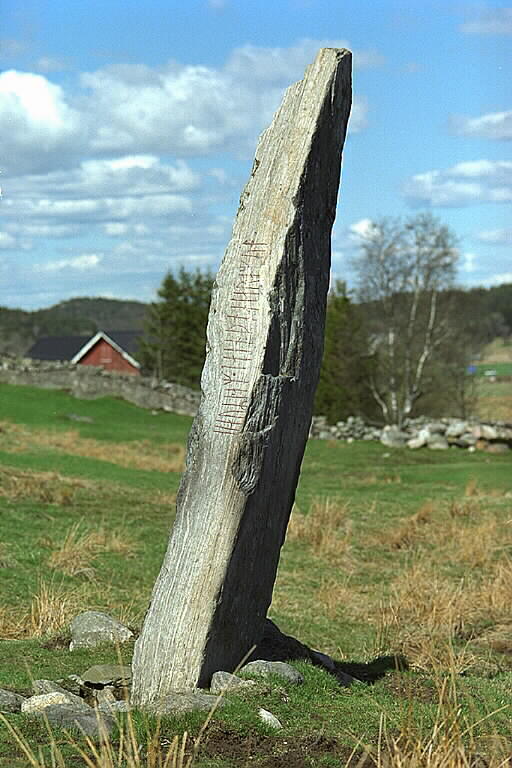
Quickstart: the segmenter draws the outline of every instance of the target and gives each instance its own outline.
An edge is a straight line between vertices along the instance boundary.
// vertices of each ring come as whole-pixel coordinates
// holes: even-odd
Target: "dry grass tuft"
[[[10,606],[7,606],[0,603],[0,640],[16,639],[27,634],[27,616],[21,613],[16,609]]]
[[[17,501],[29,498],[44,503],[65,506],[73,504],[77,492],[84,488],[89,488],[91,484],[84,480],[73,478],[64,477],[54,472],[46,472],[24,471],[5,467],[0,467],[0,496],[10,501]]]
[[[480,504],[473,498],[460,500],[454,499],[450,502],[448,510],[451,518],[470,518],[475,516],[480,510]]]
[[[392,530],[387,536],[382,537],[381,541],[384,546],[393,550],[399,550],[408,549],[414,546],[424,538],[425,534],[425,527],[432,522],[434,510],[432,502],[425,502],[415,514],[403,521],[396,530]]]
[[[509,765],[510,746],[497,736],[493,739],[493,751],[484,758],[480,750],[478,731],[482,724],[509,708],[508,704],[483,717],[471,716],[464,713],[464,703],[461,699],[457,683],[456,660],[452,659],[453,663],[443,670],[436,669],[434,680],[436,686],[438,703],[436,718],[432,728],[425,736],[415,727],[411,711],[405,711],[400,723],[393,722],[391,729],[385,715],[381,716],[380,730],[377,748],[368,750],[366,756],[376,768],[476,768],[481,766],[487,768],[504,768]]]
[[[46,724],[48,733],[49,761],[45,759],[40,750],[36,754],[21,731],[0,713],[0,722],[9,732],[14,743],[27,760],[30,768],[67,768],[68,762],[61,748],[64,743],[88,768],[192,768],[196,763],[200,748],[212,718],[223,699],[223,694],[220,694],[207,715],[195,739],[189,738],[187,731],[168,737],[163,731],[160,717],[153,726],[146,725],[146,733],[142,735],[130,711],[125,717],[118,720],[118,735],[113,743],[105,730],[100,727],[100,737],[97,742],[88,737],[78,742],[67,732],[65,741],[56,738],[47,719]]]
[[[53,551],[49,559],[49,566],[71,576],[82,575],[90,579],[94,578],[94,569],[91,564],[95,557],[100,553],[109,552],[120,554],[127,556],[132,556],[136,546],[125,530],[109,531],[102,525],[95,529],[88,529],[82,520],[70,527],[63,541],[58,548]]]
[[[472,477],[466,485],[464,493],[465,497],[472,498],[477,497],[481,495],[480,488],[479,490],[477,478]]]
[[[502,548],[503,544],[500,540],[500,531],[501,527],[494,516],[486,514],[480,523],[464,526],[455,524],[450,528],[438,531],[438,538],[443,537],[447,556],[450,562],[469,566],[473,568],[484,568],[489,566],[495,559],[497,551]]]
[[[66,628],[79,609],[80,600],[78,593],[52,581],[48,582],[40,580],[38,590],[33,596],[30,608],[30,615],[28,619],[28,627],[30,636],[39,637],[54,634]]]
[[[52,449],[62,453],[92,458],[130,468],[168,472],[180,472],[184,471],[185,447],[180,444],[170,443],[155,445],[148,440],[119,443],[101,441],[90,438],[83,438],[77,430],[56,431],[46,430],[33,430],[20,425],[3,421],[0,426],[6,436],[4,450],[17,453],[32,450],[35,446],[47,449]]]
[[[321,585],[316,594],[316,603],[320,606],[322,615],[327,615],[328,618],[334,619],[340,616],[353,601],[354,593],[350,587],[347,579],[343,584],[334,579],[326,579]]]
[[[36,754],[23,732],[0,713],[0,722],[9,732],[13,743],[24,756],[30,768],[67,768],[69,751],[72,752],[73,765],[77,760],[88,768],[191,768],[195,763],[200,744],[205,732],[201,730],[196,740],[189,739],[187,731],[168,740],[162,731],[159,719],[153,732],[147,728],[145,738],[139,735],[137,727],[130,713],[119,722],[119,736],[115,744],[111,740],[105,730],[100,728],[101,737],[97,742],[85,736],[85,742],[76,740],[67,732],[65,740],[56,737],[47,721],[49,756],[47,760],[40,750]],[[64,744],[69,748],[65,755],[62,748]],[[205,731],[209,722],[207,717]]]
[[[327,498],[313,501],[307,515],[302,515],[295,507],[288,527],[288,539],[303,542],[318,556],[335,562],[346,567],[352,567],[353,563],[351,548],[352,523],[348,515],[348,505]]]

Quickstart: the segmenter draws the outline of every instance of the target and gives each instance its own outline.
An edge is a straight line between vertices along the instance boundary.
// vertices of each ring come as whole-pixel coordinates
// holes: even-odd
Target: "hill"
[[[38,337],[47,335],[78,334],[95,333],[98,329],[127,330],[142,330],[149,305],[136,301],[127,301],[105,298],[91,298],[83,297],[61,302],[51,307],[30,312],[22,310],[0,307],[0,354],[4,353],[24,355]]]

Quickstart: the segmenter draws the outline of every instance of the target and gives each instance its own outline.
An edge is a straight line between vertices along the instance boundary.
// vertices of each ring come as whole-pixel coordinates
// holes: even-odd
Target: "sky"
[[[429,210],[456,234],[460,246],[458,284],[465,287],[512,282],[512,5],[498,2],[355,0],[63,0],[0,0],[0,306],[34,310],[80,295],[152,301],[166,272],[180,268],[217,270],[229,240],[240,194],[250,172],[258,135],[269,124],[287,86],[300,79],[320,47],[347,47],[354,53],[353,105],[343,157],[342,182],[333,236],[332,274],[354,286],[353,264],[371,221],[388,216],[405,218]]]

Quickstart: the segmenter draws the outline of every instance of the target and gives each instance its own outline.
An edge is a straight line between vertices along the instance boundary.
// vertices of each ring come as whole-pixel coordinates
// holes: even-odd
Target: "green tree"
[[[369,386],[372,361],[368,353],[368,341],[361,314],[358,307],[352,303],[347,293],[345,282],[338,280],[329,293],[327,304],[326,324],[323,361],[315,401],[315,413],[326,417],[328,422],[333,424],[352,415],[359,415],[371,419],[375,409]]]
[[[183,267],[175,274],[170,271],[166,274],[158,291],[158,300],[151,305],[145,336],[141,346],[142,366],[160,380],[165,380],[196,388],[199,386],[201,371],[204,363],[206,340],[206,329],[213,279],[212,273],[203,271],[188,272]]]

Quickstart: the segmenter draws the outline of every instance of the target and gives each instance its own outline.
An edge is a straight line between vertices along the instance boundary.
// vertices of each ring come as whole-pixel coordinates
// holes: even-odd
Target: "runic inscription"
[[[267,251],[267,244],[253,240],[244,240],[233,290],[229,298],[226,316],[226,338],[223,350],[221,369],[222,373],[221,409],[215,420],[214,432],[224,434],[236,434],[242,431],[249,402],[250,381],[248,373],[253,351],[256,321],[262,289],[261,280],[261,270]]]

